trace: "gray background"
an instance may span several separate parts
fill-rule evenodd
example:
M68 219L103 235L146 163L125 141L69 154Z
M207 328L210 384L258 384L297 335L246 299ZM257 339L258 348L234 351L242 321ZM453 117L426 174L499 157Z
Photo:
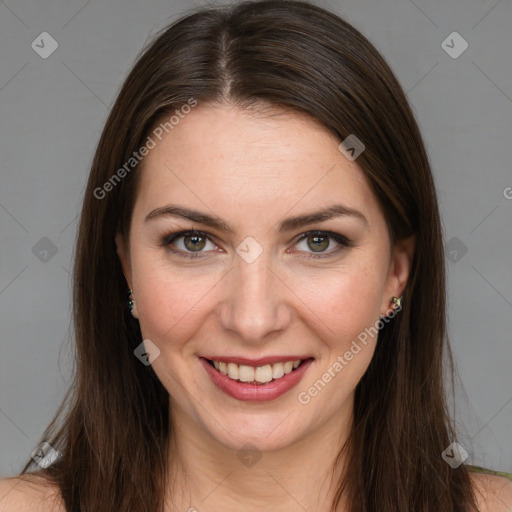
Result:
M0 270L0 477L17 472L29 456L60 401L69 382L72 365L72 332L70 316L70 273L79 209L93 153L108 111L125 76L142 47L155 32L189 8L202 2L74 0L5 0L0 2L0 142L1 156L0 219L1 223ZM318 0L317 4L340 13L378 47L397 74L416 113L431 158L441 204L447 249L449 305L449 331L463 387L456 387L457 422L470 462L512 472L512 340L512 227L511 116L512 112L512 6L510 1L453 0L421 1ZM56 51L44 60L30 45L45 30L59 43ZM470 46L457 58L450 57L441 44L455 30ZM452 52L461 50L461 41L447 39Z

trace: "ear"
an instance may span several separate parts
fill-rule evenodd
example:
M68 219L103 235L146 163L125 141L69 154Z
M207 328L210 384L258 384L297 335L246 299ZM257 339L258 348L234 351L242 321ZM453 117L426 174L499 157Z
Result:
M132 290L131 270L131 266L130 261L129 252L124 239L121 233L116 233L115 240L117 251L121 264L127 283L128 288Z
M416 238L413 234L411 237L396 242L392 250L387 282L384 295L382 299L381 310L383 315L389 314L391 297L395 297L399 298L403 293L409 277L415 252Z
M128 288L132 291L132 286L131 265L129 251L126 243L121 233L116 233L115 240L117 251L121 264ZM134 301L131 311L132 317L139 319L138 314L137 307L134 295L133 294L129 297Z

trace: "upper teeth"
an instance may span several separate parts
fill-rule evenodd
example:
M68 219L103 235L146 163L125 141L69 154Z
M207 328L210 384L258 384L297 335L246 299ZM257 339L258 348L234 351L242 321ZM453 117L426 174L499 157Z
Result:
M213 361L215 368L223 374L234 380L239 380L243 382L255 382L265 383L269 382L273 379L278 379L289 373L301 363L301 360L296 360L292 361L288 361L284 363L280 362L257 367L243 365L239 365L235 363L228 363L220 361Z

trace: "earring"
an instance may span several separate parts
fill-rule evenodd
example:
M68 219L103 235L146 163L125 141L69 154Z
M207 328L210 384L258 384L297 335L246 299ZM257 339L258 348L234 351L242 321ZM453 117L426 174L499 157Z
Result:
M135 318L133 314L133 310L135 303L134 298L131 298L133 291L131 288L128 292L128 308L130 313L133 318Z
M396 297L392 297L389 302L395 306L396 306L396 309L401 309L402 306L401 303L403 299L403 295L398 298Z
M402 308L403 295L399 296L401 297L391 297L390 301L389 302L391 306L392 304L393 314L395 311L397 312L401 310ZM382 315L381 313L380 318L383 319L381 318L386 318L391 315Z

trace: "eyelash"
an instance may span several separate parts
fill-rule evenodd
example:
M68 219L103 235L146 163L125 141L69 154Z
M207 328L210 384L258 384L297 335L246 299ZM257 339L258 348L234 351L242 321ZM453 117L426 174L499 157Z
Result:
M299 243L310 236L328 237L338 243L341 246L328 252L316 253L310 253L306 258L318 259L332 256L347 248L353 247L353 243L346 237L337 233L328 231L312 230L300 235L295 244ZM161 245L167 247L180 238L190 235L196 235L206 239L213 243L213 241L207 233L199 230L178 230L166 234L161 240ZM191 259L205 257L207 252L185 252L181 250L174 250L169 248L169 251L186 259Z

